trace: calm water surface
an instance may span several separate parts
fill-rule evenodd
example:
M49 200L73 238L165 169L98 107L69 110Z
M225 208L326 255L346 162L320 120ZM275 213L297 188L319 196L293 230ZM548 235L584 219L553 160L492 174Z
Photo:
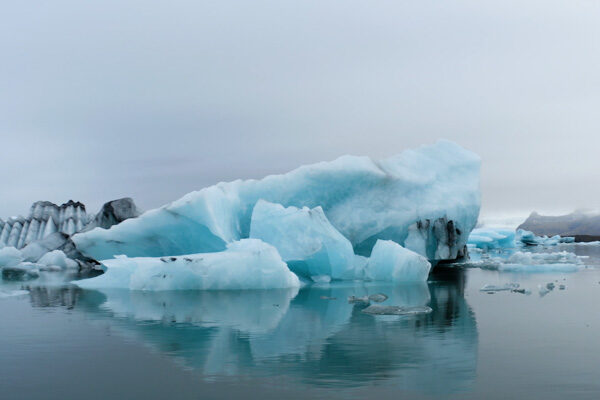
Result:
M600 399L600 270L590 267L574 274L516 274L474 269L441 269L432 275L428 284L397 286L356 283L317 285L299 290L220 292L172 292L86 291L54 283L32 283L28 294L0 299L0 399L95 399L324 398L407 398L504 399L509 398ZM362 306L347 303L347 296L384 293L390 297L383 305L431 306L433 313L415 316L372 316L361 312ZM531 295L506 292L488 294L478 290L485 284L498 284L516 282L533 291ZM564 248L589 257L586 264L600 266L600 246L570 246ZM550 282L567 285L565 290L556 289L540 298L536 286ZM22 283L2 283L2 290L21 289Z

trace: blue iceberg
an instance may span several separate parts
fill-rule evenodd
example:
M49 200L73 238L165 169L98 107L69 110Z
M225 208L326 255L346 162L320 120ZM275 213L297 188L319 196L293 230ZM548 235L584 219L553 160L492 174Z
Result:
M241 180L219 184L191 193L172 203L106 229L98 228L71 237L80 252L99 261L108 269L104 275L77 283L83 287L107 287L152 290L285 288L298 286L300 276L323 284L332 280L349 280L358 279L399 282L426 281L432 263L456 259L467 254L467 239L477 220L480 207L479 176L480 158L451 142L441 141L436 144L409 151L380 161L374 161L367 157L345 156L333 161L304 166L286 174L268 176L261 180Z
M451 142L441 141L433 145L407 151L383 160L375 161L367 157L343 156L331 162L324 162L301 167L286 174L268 176L260 180L239 180L227 183L220 183L189 194L174 202L118 224L107 230L99 228L72 236L78 249L86 255L98 260L109 259L121 253L130 257L145 256L155 257L223 251L227 244L250 236L251 218L255 204L261 199L287 207L320 207L332 226L349 240L358 255L368 256L378 239L391 240L421 254L432 261L457 258L464 255L468 235L477 222L480 206L479 176L480 160L478 156Z

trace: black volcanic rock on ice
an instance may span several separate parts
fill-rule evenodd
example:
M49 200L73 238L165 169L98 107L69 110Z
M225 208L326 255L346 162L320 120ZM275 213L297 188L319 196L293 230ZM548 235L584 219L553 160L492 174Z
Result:
M530 231L539 236L543 235L550 236L559 235L564 237L569 236L575 237L576 241L588 241L600 239L600 214L581 211L576 211L570 214L558 216L545 216L533 211L530 215L518 228Z
M101 209L92 221L85 227L85 231L90 230L96 227L107 229L127 219L138 217L140 214L134 202L131 198L123 198L111 201L104 204Z

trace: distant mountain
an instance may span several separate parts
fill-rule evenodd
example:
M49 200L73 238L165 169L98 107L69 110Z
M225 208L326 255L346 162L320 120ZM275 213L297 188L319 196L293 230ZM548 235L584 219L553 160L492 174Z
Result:
M547 216L541 215L534 211L530 215L518 228L530 231L537 235L543 235L552 236L556 235L565 236L574 236L577 241L583 241L600 240L600 214L581 211L576 211L570 214L558 216Z

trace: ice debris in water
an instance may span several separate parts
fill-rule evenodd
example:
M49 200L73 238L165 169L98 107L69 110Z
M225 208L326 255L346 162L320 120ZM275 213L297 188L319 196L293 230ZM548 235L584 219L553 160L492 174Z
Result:
M540 284L539 286L538 284L538 292L540 297L542 297L549 293L550 291L554 289L554 285L547 284L545 285Z
M479 291L491 293L490 292L506 291L510 291L518 289L521 285L517 283L507 283L502 285L497 285L487 284L483 286Z
M214 253L204 253L180 256L164 257L142 257L136 258L122 257L102 261L108 269L102 276L73 282L83 288L125 288L133 290L218 290L284 288L296 287L300 285L298 277L289 270L274 247L257 239L245 239L237 242L230 243L225 251Z
M581 258L570 252L562 251L563 252L543 253L517 252L512 255L503 263L498 266L498 270L503 271L528 272L574 272L583 267Z
M370 304L370 301L368 296L356 297L358 296L349 296L348 299L348 303L353 304L363 305L367 305Z
M560 252L544 253L521 252L517 252L511 255L508 259L508 263L533 264L542 264L553 263L562 264L566 263L573 264L581 264L581 259L576 254L565 251Z
M260 199L279 204L283 207L322 207L322 213L333 227L350 242L356 254L368 256L378 239L391 240L432 260L453 259L465 255L466 239L476 223L480 207L479 173L480 161L478 156L450 142L441 141L434 145L422 147L379 161L374 161L367 157L345 156L331 162L324 162L301 167L286 174L269 176L259 180L240 180L219 184L191 193L161 208L149 211L136 218L129 219L107 230L97 229L73 236L76 245L84 254L99 260L111 258L117 254L124 254L130 257L143 256L157 257L220 251L225 249L227 244L250 236L253 210ZM337 273L337 264L334 259L329 263L333 273ZM306 222L298 215L297 227L305 226ZM322 223L316 232L327 233Z
M361 310L364 313L374 315L406 315L427 314L432 312L431 308L427 306L421 306L409 307L397 306L375 305L371 305Z

